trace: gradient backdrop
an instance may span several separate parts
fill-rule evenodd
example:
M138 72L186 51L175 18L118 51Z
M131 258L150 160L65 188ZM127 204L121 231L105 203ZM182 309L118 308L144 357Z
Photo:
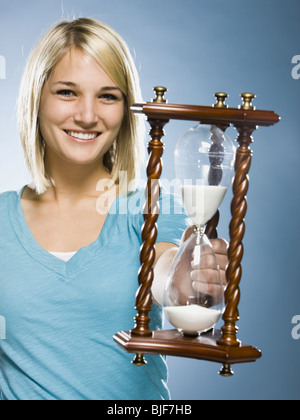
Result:
M28 181L16 127L16 100L20 78L27 57L32 47L49 26L63 18L87 16L102 20L114 27L125 38L134 54L139 71L145 100L152 98L152 87L159 84L169 87L168 98L170 102L210 105L214 102L214 93L221 90L230 94L228 104L236 108L240 103L239 93L250 91L257 95L256 108L276 110L283 120L273 128L261 128L255 135L253 164L250 172L249 208L246 219L245 254L243 262L242 298L240 306L239 339L263 349L263 358L255 364L235 366L235 377L227 379L218 376L219 365L189 359L169 358L170 375L169 384L174 399L298 399L300 395L300 348L299 329L295 329L292 338L293 317L300 314L299 243L299 217L300 97L300 81L297 68L292 72L296 55L300 55L300 0L50 0L0 0L0 192L10 189L17 189ZM173 122L166 126L164 169L163 178L170 179L174 177L173 152L176 139L192 124ZM221 235L228 239L230 193L222 206ZM228 133L235 137L234 129Z

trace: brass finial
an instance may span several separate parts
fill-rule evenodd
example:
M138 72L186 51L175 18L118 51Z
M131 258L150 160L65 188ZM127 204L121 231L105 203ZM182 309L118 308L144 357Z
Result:
M131 363L136 366L143 366L147 364L146 360L144 359L144 355L140 353L137 353L134 358L134 359Z
M154 90L156 94L156 98L153 101L153 102L158 103L164 103L168 102L164 99L164 95L167 91L167 88L159 86L158 87L154 87L153 91Z
M241 109L246 110L254 110L255 108L252 104L252 100L257 96L251 93L242 93L241 96L243 100L243 105L242 103Z
M227 364L224 364L222 368L219 373L220 376L226 377L230 377L234 375L234 373L231 368L231 365Z
M214 94L217 100L217 103L213 106L216 108L228 108L228 106L229 105L225 104L225 101L228 96L229 95L223 92L218 92Z

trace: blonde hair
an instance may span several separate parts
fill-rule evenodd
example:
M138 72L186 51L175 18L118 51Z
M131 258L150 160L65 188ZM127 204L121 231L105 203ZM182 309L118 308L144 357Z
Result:
M127 189L130 183L139 176L140 167L143 157L144 123L142 119L133 114L130 110L131 105L142 100L137 71L128 47L122 38L111 28L105 24L96 20L87 18L80 18L69 22L61 22L49 31L40 41L31 54L25 69L21 83L18 104L18 121L20 137L25 156L26 163L33 180L34 187L38 194L45 192L48 187L52 185L45 169L44 156L44 143L40 132L38 118L41 95L45 82L56 65L69 50L74 47L92 56L121 90L125 99L125 114L118 137L111 148L104 156L103 161L106 168L110 173L113 181L120 184L120 191ZM123 185L118 174L126 172L127 185Z

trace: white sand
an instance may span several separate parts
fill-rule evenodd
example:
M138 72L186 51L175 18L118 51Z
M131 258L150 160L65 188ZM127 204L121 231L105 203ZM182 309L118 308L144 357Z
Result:
M181 188L181 192L183 199L184 204L187 212L196 226L203 226L214 216L220 205L226 193L227 189L226 187L218 186L192 185L182 185Z
M170 306L164 308L166 315L170 323L179 330L184 332L188 334L194 334L198 332L202 332L206 331L214 326L219 320L221 315L221 311L219 310L205 308L197 305L188 305L186 306Z

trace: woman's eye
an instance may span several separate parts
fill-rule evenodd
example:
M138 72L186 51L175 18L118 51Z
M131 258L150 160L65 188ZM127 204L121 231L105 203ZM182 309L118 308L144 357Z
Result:
M69 90L61 90L57 92L57 94L66 98L68 98L73 96L76 94L73 91Z
M100 100L101 99L107 102L112 102L117 100L118 99L115 95L111 94L103 94L100 96Z

